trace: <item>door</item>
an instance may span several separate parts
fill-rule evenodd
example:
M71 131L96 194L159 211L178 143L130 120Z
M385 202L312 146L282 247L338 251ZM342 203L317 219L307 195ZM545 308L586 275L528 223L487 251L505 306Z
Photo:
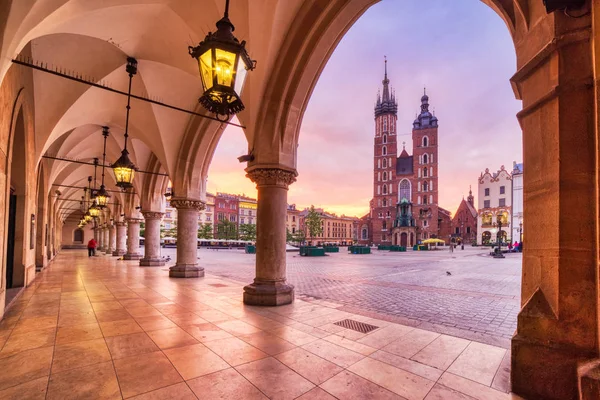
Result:
M408 234L404 232L405 233L401 233L400 238L400 246L407 247L408 243Z
M9 219L7 248L6 267L6 288L12 288L13 280L14 261L15 243L16 219L16 214L17 202L16 200L17 196L13 194L12 189L11 191L9 203Z

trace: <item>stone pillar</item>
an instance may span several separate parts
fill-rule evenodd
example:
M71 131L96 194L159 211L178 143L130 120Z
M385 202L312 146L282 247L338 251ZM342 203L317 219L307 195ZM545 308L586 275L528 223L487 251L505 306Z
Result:
M140 266L165 266L165 261L161 258L160 235L160 223L164 214L160 212L152 212L148 211L146 212L142 212L145 220L145 255L140 261Z
M181 199L173 198L169 203L177 209L177 260L175 266L170 267L169 276L177 278L204 277L204 268L198 266L197 261L197 243L198 221L199 211L204 209L205 205L201 200Z
M97 240L97 251L104 251L104 237L102 233L102 229L101 227L97 227L96 229L95 227L95 236L97 237L96 242Z
M108 227L109 238L108 240L109 246L107 251L111 254L115 254L114 253L116 249L116 227L114 223Z
M518 72L511 78L516 91L522 95L523 109L518 115L523 132L524 176L524 218L523 259L521 301L522 308L518 316L517 330L511 345L511 379L513 392L525 398L538 399L578 399L578 365L598 357L599 330L598 307L599 296L598 273L598 215L597 168L598 140L595 129L597 110L595 102L590 17L570 18L560 11L550 15L517 44ZM552 29L543 30L540 25Z
M113 253L113 256L123 256L127 251L126 243L127 235L127 223L124 221L115 222L116 228L116 249Z
M124 260L138 260L142 258L142 256L139 252L140 230L140 224L142 221L141 219L133 218L127 218L127 251L123 257Z
M247 169L247 176L257 185L258 195L256 257L256 275L254 282L245 287L243 299L245 304L255 305L274 306L292 303L294 299L294 287L286 282L286 226L285 221L287 210L287 202L288 186L296 181L297 171L283 167L275 168L263 168L256 166Z
M109 229L106 225L102 230L104 247L104 252L108 254L111 253L109 238Z

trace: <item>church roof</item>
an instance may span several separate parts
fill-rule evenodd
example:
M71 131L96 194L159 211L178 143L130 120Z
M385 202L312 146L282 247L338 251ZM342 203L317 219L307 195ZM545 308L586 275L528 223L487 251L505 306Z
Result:
M409 175L413 175L413 156L409 156L405 149L401 155L396 161L396 176ZM404 156L405 152L407 154Z
M429 97L424 89L424 94L421 99L421 111L413 123L413 129L424 129L433 128L438 126L438 120L436 116L429 111Z
M375 117L382 115L389 114L397 115L398 104L397 103L394 92L390 93L390 87L389 85L390 81L387 75L387 58L385 61L385 67L384 80L382 81L383 87L383 93L381 94L378 93L375 107L374 109L375 113Z
M405 158L410 157L407 151L405 150L407 149L403 149L403 151L401 153L399 158Z

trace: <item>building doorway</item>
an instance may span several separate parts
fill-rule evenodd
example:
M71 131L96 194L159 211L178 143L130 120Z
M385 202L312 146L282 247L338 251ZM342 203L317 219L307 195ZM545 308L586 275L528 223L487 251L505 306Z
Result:
M405 232L404 232L400 234L400 246L408 247L408 234Z

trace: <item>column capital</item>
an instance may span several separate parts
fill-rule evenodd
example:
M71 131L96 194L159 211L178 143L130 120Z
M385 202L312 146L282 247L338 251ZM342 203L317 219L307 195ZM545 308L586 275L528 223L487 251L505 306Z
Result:
M139 218L126 218L126 222L129 224L134 224L144 222L144 220Z
M126 226L127 224L127 222L125 221L116 221L115 220L114 225L119 226Z
M156 220L160 220L164 215L165 214L161 212L147 211L142 211L142 215L143 215L145 220L152 219Z
M180 198L172 198L169 202L171 206L177 209L194 209L199 211L205 209L206 205L204 201L194 199Z
M258 186L277 186L287 188L296 181L298 174L296 170L281 166L266 166L257 165L246 169L247 177Z

